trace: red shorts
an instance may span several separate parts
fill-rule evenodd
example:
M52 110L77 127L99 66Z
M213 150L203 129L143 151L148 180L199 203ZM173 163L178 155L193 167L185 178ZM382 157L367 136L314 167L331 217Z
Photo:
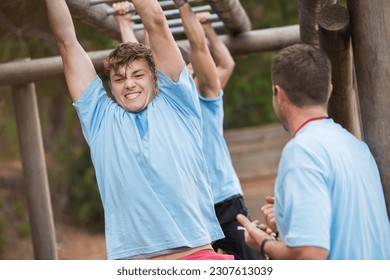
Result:
M204 249L206 250L201 250L189 255L179 259L180 260L234 260L234 255L218 254L213 250L209 249Z

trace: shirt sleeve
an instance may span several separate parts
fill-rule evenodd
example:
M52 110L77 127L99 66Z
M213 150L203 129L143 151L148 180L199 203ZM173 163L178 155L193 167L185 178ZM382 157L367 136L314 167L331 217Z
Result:
M174 82L169 78L161 71L157 70L159 93L161 97L165 98L176 107L176 110L184 112L191 117L201 118L201 113L200 104L196 87L195 82L189 74L186 67L184 66L177 83Z
M93 140L101 125L105 115L109 107L114 108L118 106L112 99L108 97L105 89L99 76L96 76L95 78L82 95L73 105L76 110L80 120L84 136L89 145Z

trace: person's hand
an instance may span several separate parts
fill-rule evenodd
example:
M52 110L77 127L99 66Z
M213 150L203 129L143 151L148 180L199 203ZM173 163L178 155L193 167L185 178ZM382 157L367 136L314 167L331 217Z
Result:
M176 7L179 8L188 2L187 0L173 0Z
M266 199L266 204L260 208L265 221L267 225L276 235L277 231L278 233L275 220L274 207L275 198L273 197L267 196Z
M196 16L199 21L201 24L205 24L209 23L208 21L209 15L210 17L210 12L204 11L206 12L202 12L196 13Z
M257 222L259 221L252 222L245 216L242 214L238 214L236 218L239 223L245 228L245 243L252 248L257 251L261 250L260 249L260 245L263 239L270 236L266 231L262 230L262 228L266 230L268 229L265 225L261 225Z
M117 22L122 20L131 23L132 16L134 15L135 11L132 3L131 3L127 1L123 1L121 2L117 2L112 5L112 6L115 11L114 17Z

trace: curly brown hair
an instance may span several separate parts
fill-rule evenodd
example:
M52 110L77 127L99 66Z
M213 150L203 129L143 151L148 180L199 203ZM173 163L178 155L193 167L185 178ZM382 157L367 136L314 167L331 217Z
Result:
M111 52L107 58L103 61L105 73L109 79L111 70L115 71L119 68L137 60L141 60L145 61L148 65L150 70L154 77L155 82L157 80L156 69L151 50L141 43L133 42L120 43L112 52Z

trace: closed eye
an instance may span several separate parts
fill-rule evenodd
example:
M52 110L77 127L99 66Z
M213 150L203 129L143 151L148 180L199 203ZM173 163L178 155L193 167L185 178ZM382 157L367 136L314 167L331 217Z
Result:
M114 82L120 82L124 80L124 78L122 77L116 77L115 79L114 77Z

